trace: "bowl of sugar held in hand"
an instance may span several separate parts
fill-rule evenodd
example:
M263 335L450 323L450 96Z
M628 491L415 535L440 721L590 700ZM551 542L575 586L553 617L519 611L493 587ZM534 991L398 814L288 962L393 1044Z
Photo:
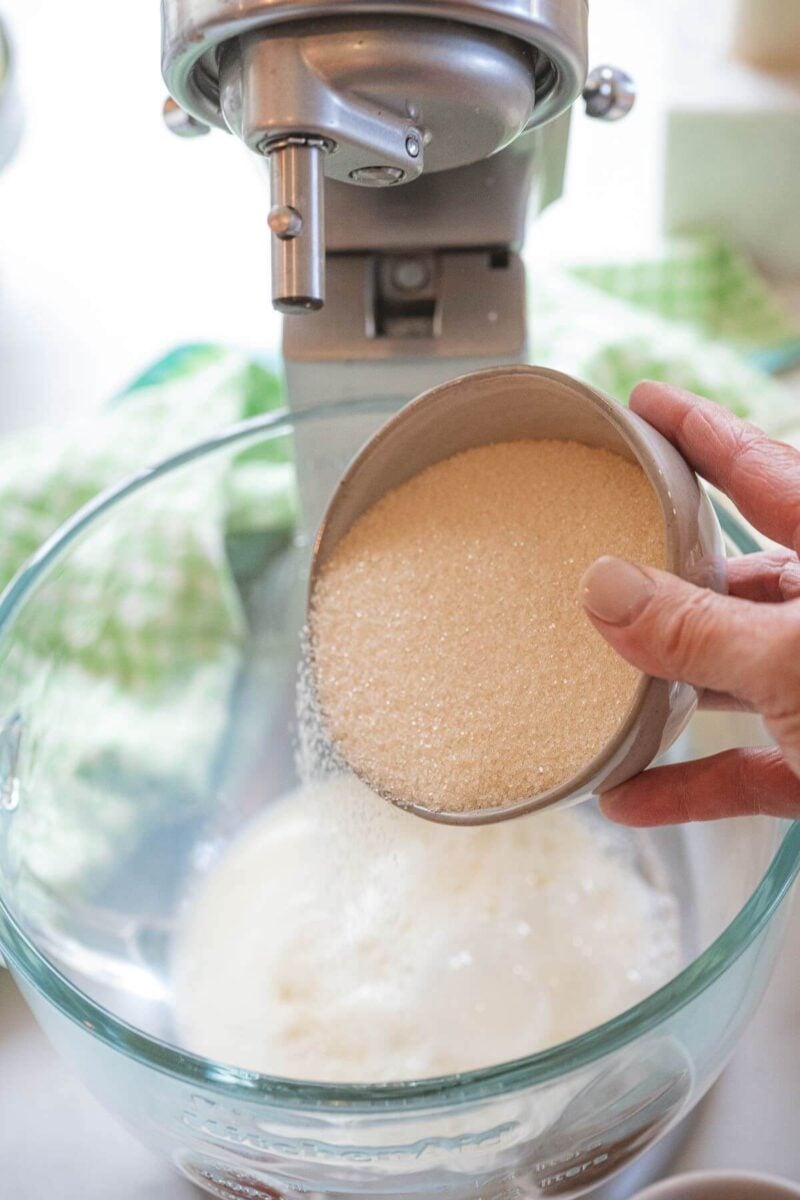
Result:
M314 700L332 755L387 799L422 816L450 823L481 824L576 800L613 787L643 770L674 742L696 708L697 693L689 684L645 676L614 652L588 620L578 595L581 576L598 557L609 555L667 570L704 587L725 590L722 537L709 498L680 453L644 420L588 385L550 369L511 365L467 375L426 392L393 416L363 448L340 482L323 521L315 546L309 593L308 653Z

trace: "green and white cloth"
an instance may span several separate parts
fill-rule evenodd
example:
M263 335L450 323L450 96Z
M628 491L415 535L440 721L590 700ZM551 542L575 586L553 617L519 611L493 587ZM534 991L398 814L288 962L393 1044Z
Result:
M207 798L215 750L226 716L247 627L229 555L232 534L291 530L295 513L293 466L286 440L243 453L216 457L205 465L202 511L197 510L197 487L170 486L169 505L137 499L135 553L114 524L92 536L53 582L47 616L21 622L11 658L0 666L0 717L14 710L14 692L39 677L50 714L45 748L28 750L26 809L12 852L29 875L51 890L80 889L84 878L101 879L122 839L132 854L163 803L191 815ZM779 434L797 425L796 400L757 365L760 356L784 352L799 336L749 269L731 250L706 242L682 242L650 261L536 272L531 298L533 360L582 377L624 402L633 384L642 377L662 379L710 396ZM30 554L85 502L125 477L238 421L278 408L284 401L277 373L222 347L198 346L177 350L87 424L66 436L32 431L6 439L0 459L0 585L7 582ZM174 778L175 762L188 764L181 779ZM100 631L95 620L98 608L108 615Z
M707 239L670 242L647 260L624 263L598 263L537 275L531 293L534 359L586 379L624 403L635 383L642 378L663 380L709 397L776 434L798 427L797 397L770 376L765 367L779 368L795 358L800 364L800 329L793 325L746 262L730 248Z
M20 616L0 667L0 720L20 711L23 722L21 776L25 792L6 848L20 879L63 895L90 879L96 889L121 845L134 854L139 840L162 821L181 821L208 803L215 749L223 733L246 636L245 616L229 563L230 537L256 525L287 534L294 522L294 472L285 438L259 449L207 457L199 468L171 473L165 490L150 484L77 543ZM139 380L129 392L67 438L34 430L7 440L0 464L0 575L4 583L58 527L98 493L146 467L242 420L280 407L283 395L276 375L242 356L216 347L191 347L178 351Z

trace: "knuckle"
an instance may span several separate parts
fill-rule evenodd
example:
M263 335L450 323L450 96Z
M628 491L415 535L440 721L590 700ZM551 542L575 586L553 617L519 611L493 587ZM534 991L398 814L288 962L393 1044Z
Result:
M728 447L725 466L725 489L736 499L735 493L756 496L762 490L781 481L779 509L781 514L780 523L786 533L780 539L795 550L800 550L800 455L797 450L785 443L774 439L755 427L742 423L735 423L730 428L731 441Z
M728 450L727 467L729 475L736 474L741 477L752 477L754 482L762 482L775 476L776 470L781 466L795 469L800 461L800 455L785 443L777 441L758 428L743 422L734 422L730 428L731 442Z
M770 444L769 439L761 431L742 423L732 426L732 445L730 450L728 463L729 469L753 467L759 465Z
M800 734L800 602L795 601L787 604L782 614L785 618L781 631L767 641L764 653L764 668L760 682L766 692L762 709L771 721L794 725L797 720Z
M760 430L745 424L733 426L732 433L732 442L728 452L726 468L728 486L749 489L759 489L776 474L778 467L777 457L782 458L786 448L773 440Z
M696 589L664 613L662 632L662 650L665 666L681 673L691 675L693 667L705 654L712 634L716 616L714 595L706 589Z

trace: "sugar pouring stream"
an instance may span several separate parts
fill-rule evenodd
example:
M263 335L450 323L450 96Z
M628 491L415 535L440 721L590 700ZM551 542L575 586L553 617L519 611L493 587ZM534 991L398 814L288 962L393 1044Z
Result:
M633 776L673 743L696 708L696 692L688 684L640 676L609 651L578 610L575 594L581 572L602 552L634 557L720 591L726 586L721 533L706 493L679 453L646 422L591 387L558 372L529 365L482 370L434 388L401 409L363 447L335 489L314 545L308 597L310 669L323 722L339 757L379 794L422 817L452 824L483 824L578 800ZM491 677L499 657L504 687ZM538 642L539 661L529 655Z

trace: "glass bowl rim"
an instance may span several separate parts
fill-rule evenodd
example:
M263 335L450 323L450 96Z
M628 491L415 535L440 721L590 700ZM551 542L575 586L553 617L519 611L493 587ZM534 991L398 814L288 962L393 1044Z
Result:
M14 970L63 1015L109 1046L143 1065L192 1085L204 1085L238 1101L261 1101L296 1110L394 1111L464 1104L541 1084L586 1066L651 1031L710 987L742 954L769 922L800 872L800 822L779 821L786 830L764 875L742 908L712 944L664 986L618 1016L566 1042L520 1059L449 1076L381 1084L337 1084L279 1078L218 1063L147 1035L100 1006L70 982L27 937L0 897L0 946ZM76 538L122 501L159 479L210 454L266 434L270 438L290 433L297 424L389 408L395 402L389 399L318 405L295 413L283 408L239 423L167 457L108 488L76 512L23 565L0 596L0 638L5 637L17 613L51 566L67 551ZM720 514L725 531L744 553L760 547L727 512Z

